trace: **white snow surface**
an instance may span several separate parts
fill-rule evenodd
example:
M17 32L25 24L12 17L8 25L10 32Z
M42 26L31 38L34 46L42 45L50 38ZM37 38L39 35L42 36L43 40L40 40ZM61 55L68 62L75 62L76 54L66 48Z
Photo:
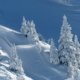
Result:
M10 50L11 48L10 42L11 43L16 45L18 54L21 59L23 63L23 67L25 72L25 75L23 75L26 79L24 80L65 80L67 75L67 70L65 66L50 64L48 59L47 55L49 55L50 49L50 45L45 42L41 41L40 41L36 44L34 44L27 39L29 37L26 37L19 32L16 31L5 27L0 25L0 46L2 50L3 51L0 51L2 54L3 52L2 59L4 55L8 58L3 60L5 61L1 61L0 64L0 80L8 80L7 77L8 75L11 79L10 80L18 80L16 79L17 75L9 71L7 68L9 66L8 62L7 62L9 58L9 54L12 52Z

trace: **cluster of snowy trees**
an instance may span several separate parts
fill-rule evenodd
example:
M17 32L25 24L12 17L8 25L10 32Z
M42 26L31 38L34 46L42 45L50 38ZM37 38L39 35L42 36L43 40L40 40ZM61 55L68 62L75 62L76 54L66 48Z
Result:
M63 19L63 21L61 29L59 41L58 40L59 44L58 48L55 47L54 42L51 38L50 56L50 63L59 64L67 65L68 67L68 71L69 77L73 78L71 79L74 80L79 80L76 78L78 78L80 67L80 43L79 43L77 35L73 35L71 30L72 30L71 26L69 24L66 16L64 14Z
M38 42L39 40L38 34L35 28L35 25L33 19L32 21L28 21L24 18L26 17L23 17L22 25L20 30L22 34L29 38L29 40L32 40L32 42Z
M77 35L73 35L72 33L72 29L69 23L68 22L67 18L64 14L63 19L63 21L60 34L60 37L58 41L59 45L58 48L56 47L54 42L53 39L50 39L50 46L51 44L50 49L50 53L49 57L50 63L59 64L67 65L68 67L68 72L69 76L73 78L73 80L77 80L76 78L78 77L78 73L80 69L80 43L79 43ZM24 18L26 17L23 17L23 21L22 23L21 30L22 34L26 36L27 37L29 37L29 40L32 40L32 42L38 42L39 40L39 36L35 28L35 25L33 21L28 21ZM21 67L20 68L21 72L23 72L23 69L22 71ZM15 59L17 58L18 59L16 54L15 57L16 57ZM19 60L16 61L19 61L21 64L21 61ZM13 53L16 53L16 50L14 50L15 52ZM23 65L18 65L16 66L21 66ZM17 62L15 63L17 64Z

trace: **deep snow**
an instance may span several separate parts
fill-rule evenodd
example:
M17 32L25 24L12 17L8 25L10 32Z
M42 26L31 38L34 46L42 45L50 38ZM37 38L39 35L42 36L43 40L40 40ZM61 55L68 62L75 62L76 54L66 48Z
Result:
M38 44L33 44L33 43L29 41L28 36L27 38L22 34L21 33L11 29L5 27L0 25L0 46L3 51L5 51L5 54L6 52L8 56L11 52L10 50L11 48L11 44L15 44L16 45L18 54L21 59L23 63L23 67L26 75L30 77L34 80L63 80L65 79L67 75L66 71L67 71L66 67L59 65L54 65L49 63L49 59L48 57L50 49L50 45L42 41L39 41ZM1 64L5 64L1 67L0 65L0 70L4 69L7 72L5 73L9 73L9 74L14 76L15 78L15 73L14 75L5 68L6 64L4 62ZM6 72L3 72L5 71L1 72L0 77L1 78L5 75L3 75L1 74ZM2 79L0 79L1 80L8 80L6 79L5 78L5 77ZM7 65L8 67L8 62ZM27 80L29 80L28 78Z

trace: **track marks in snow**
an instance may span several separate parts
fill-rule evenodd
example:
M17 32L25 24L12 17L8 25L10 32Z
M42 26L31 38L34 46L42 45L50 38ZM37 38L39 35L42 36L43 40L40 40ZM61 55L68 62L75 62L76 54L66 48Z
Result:
M18 46L16 47L22 49L20 48L24 49L27 49L34 48L35 45L30 44L28 45L16 45Z

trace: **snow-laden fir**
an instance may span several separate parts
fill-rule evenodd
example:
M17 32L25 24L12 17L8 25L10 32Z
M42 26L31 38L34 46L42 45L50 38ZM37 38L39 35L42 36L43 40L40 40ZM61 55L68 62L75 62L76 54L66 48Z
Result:
M59 43L58 47L55 46L55 43L53 39L52 38L48 41L50 42L45 42L41 35L37 33L35 26L34 21L27 21L24 16L23 18L22 25L20 29L21 32L16 31L1 25L0 26L0 80L80 80L80 44L77 35L72 34L72 29L68 22L67 18L64 14L63 19L63 20L61 28L60 37L58 41Z

